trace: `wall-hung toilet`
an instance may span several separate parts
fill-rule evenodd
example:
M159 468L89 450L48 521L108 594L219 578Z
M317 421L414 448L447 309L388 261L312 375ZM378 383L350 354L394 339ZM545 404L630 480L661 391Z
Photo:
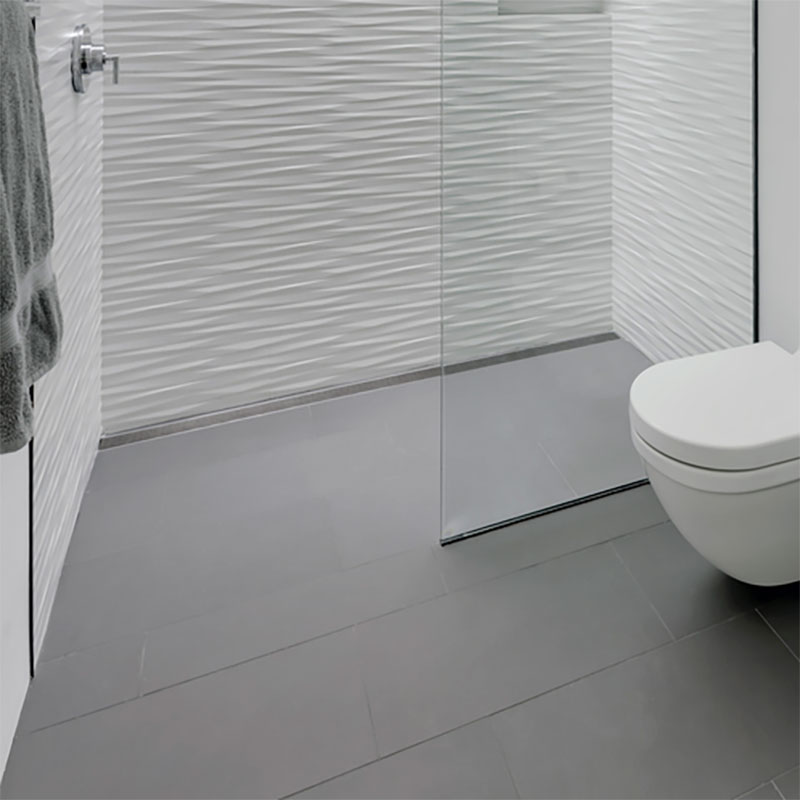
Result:
M734 578L753 584L776 585L796 581L800 576L800 353L792 355L770 341L666 362L647 368L633 383L630 394L630 414L633 442L644 462L652 487L677 529L707 560Z

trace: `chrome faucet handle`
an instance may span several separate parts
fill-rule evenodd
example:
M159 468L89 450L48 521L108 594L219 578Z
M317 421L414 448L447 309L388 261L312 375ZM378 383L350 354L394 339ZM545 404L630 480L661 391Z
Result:
M118 56L107 55L104 50L103 60L104 64L111 62L113 66L112 77L112 81L115 85L119 84L120 62L120 57Z
M94 72L103 71L106 64L110 61L113 65L113 84L119 84L119 56L111 56L107 54L103 44L96 44L92 42L91 31L87 25L77 25L73 34L71 53L71 69L73 89L79 93L85 93L87 86L86 76Z

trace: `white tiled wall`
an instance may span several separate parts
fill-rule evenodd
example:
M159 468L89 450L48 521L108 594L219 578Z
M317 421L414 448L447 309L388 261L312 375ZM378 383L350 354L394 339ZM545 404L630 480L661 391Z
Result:
M106 96L103 396L107 432L306 390L374 378L438 363L440 351L440 0L106 0L107 37L123 58L122 85ZM569 30L521 16L498 17L496 2L447 2L446 145L446 270L449 314L448 357L465 358L610 329L610 49L607 20L576 21Z
M443 239L443 276L444 358L450 363L611 331L611 60L610 19L607 15L560 16L531 14L497 15L497 0L444 0L443 83L444 222Z
M435 363L438 355L439 75L439 2L332 0L106 0L107 35L123 58L123 77L119 90L106 97L104 319L104 419L107 432L318 387L355 382Z
M608 331L613 328L655 360L750 340L752 279L751 0L608 0L605 13L571 15L501 14L492 0L358 0L106 0L107 37L123 58L123 83L106 97L103 399L105 430L111 432L306 390L380 377L438 363L441 347L450 362ZM440 342L439 247L443 246L444 343ZM440 225L439 175L442 161L444 226Z
M64 317L65 335L60 363L35 386L34 613L37 654L41 646L68 544L93 462L101 430L100 407L100 289L102 217L101 187L102 167L102 78L93 77L90 92L80 97L71 90L69 63L70 37L75 24L88 23L98 39L102 39L102 0L43 0L38 21L37 44L51 164L55 210L55 243L52 255Z
M752 0L613 0L614 123L613 128L613 305L615 330L655 361L752 342L753 267Z

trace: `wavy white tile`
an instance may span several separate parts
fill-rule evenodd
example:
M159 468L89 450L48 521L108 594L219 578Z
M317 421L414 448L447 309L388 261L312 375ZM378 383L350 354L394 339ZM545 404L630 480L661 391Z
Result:
M52 256L64 318L65 332L59 364L35 386L34 487L34 620L36 654L40 651L67 549L94 459L101 430L100 395L100 306L102 215L102 79L93 76L91 90L83 97L72 92L69 68L70 36L75 25L83 21L91 26L98 39L102 39L102 0L43 0L37 22L37 43L52 176L55 213L55 242Z
M752 0L660 0L613 0L614 119L613 302L615 330L655 361L748 343L752 338L753 269Z

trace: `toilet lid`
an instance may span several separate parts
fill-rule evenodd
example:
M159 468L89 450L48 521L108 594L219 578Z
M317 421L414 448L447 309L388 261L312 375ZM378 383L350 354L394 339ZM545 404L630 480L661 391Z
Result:
M695 466L725 470L748 470L800 458L800 353L791 355L770 341L661 363L647 369L634 382L629 396L632 428L649 444L669 457Z

